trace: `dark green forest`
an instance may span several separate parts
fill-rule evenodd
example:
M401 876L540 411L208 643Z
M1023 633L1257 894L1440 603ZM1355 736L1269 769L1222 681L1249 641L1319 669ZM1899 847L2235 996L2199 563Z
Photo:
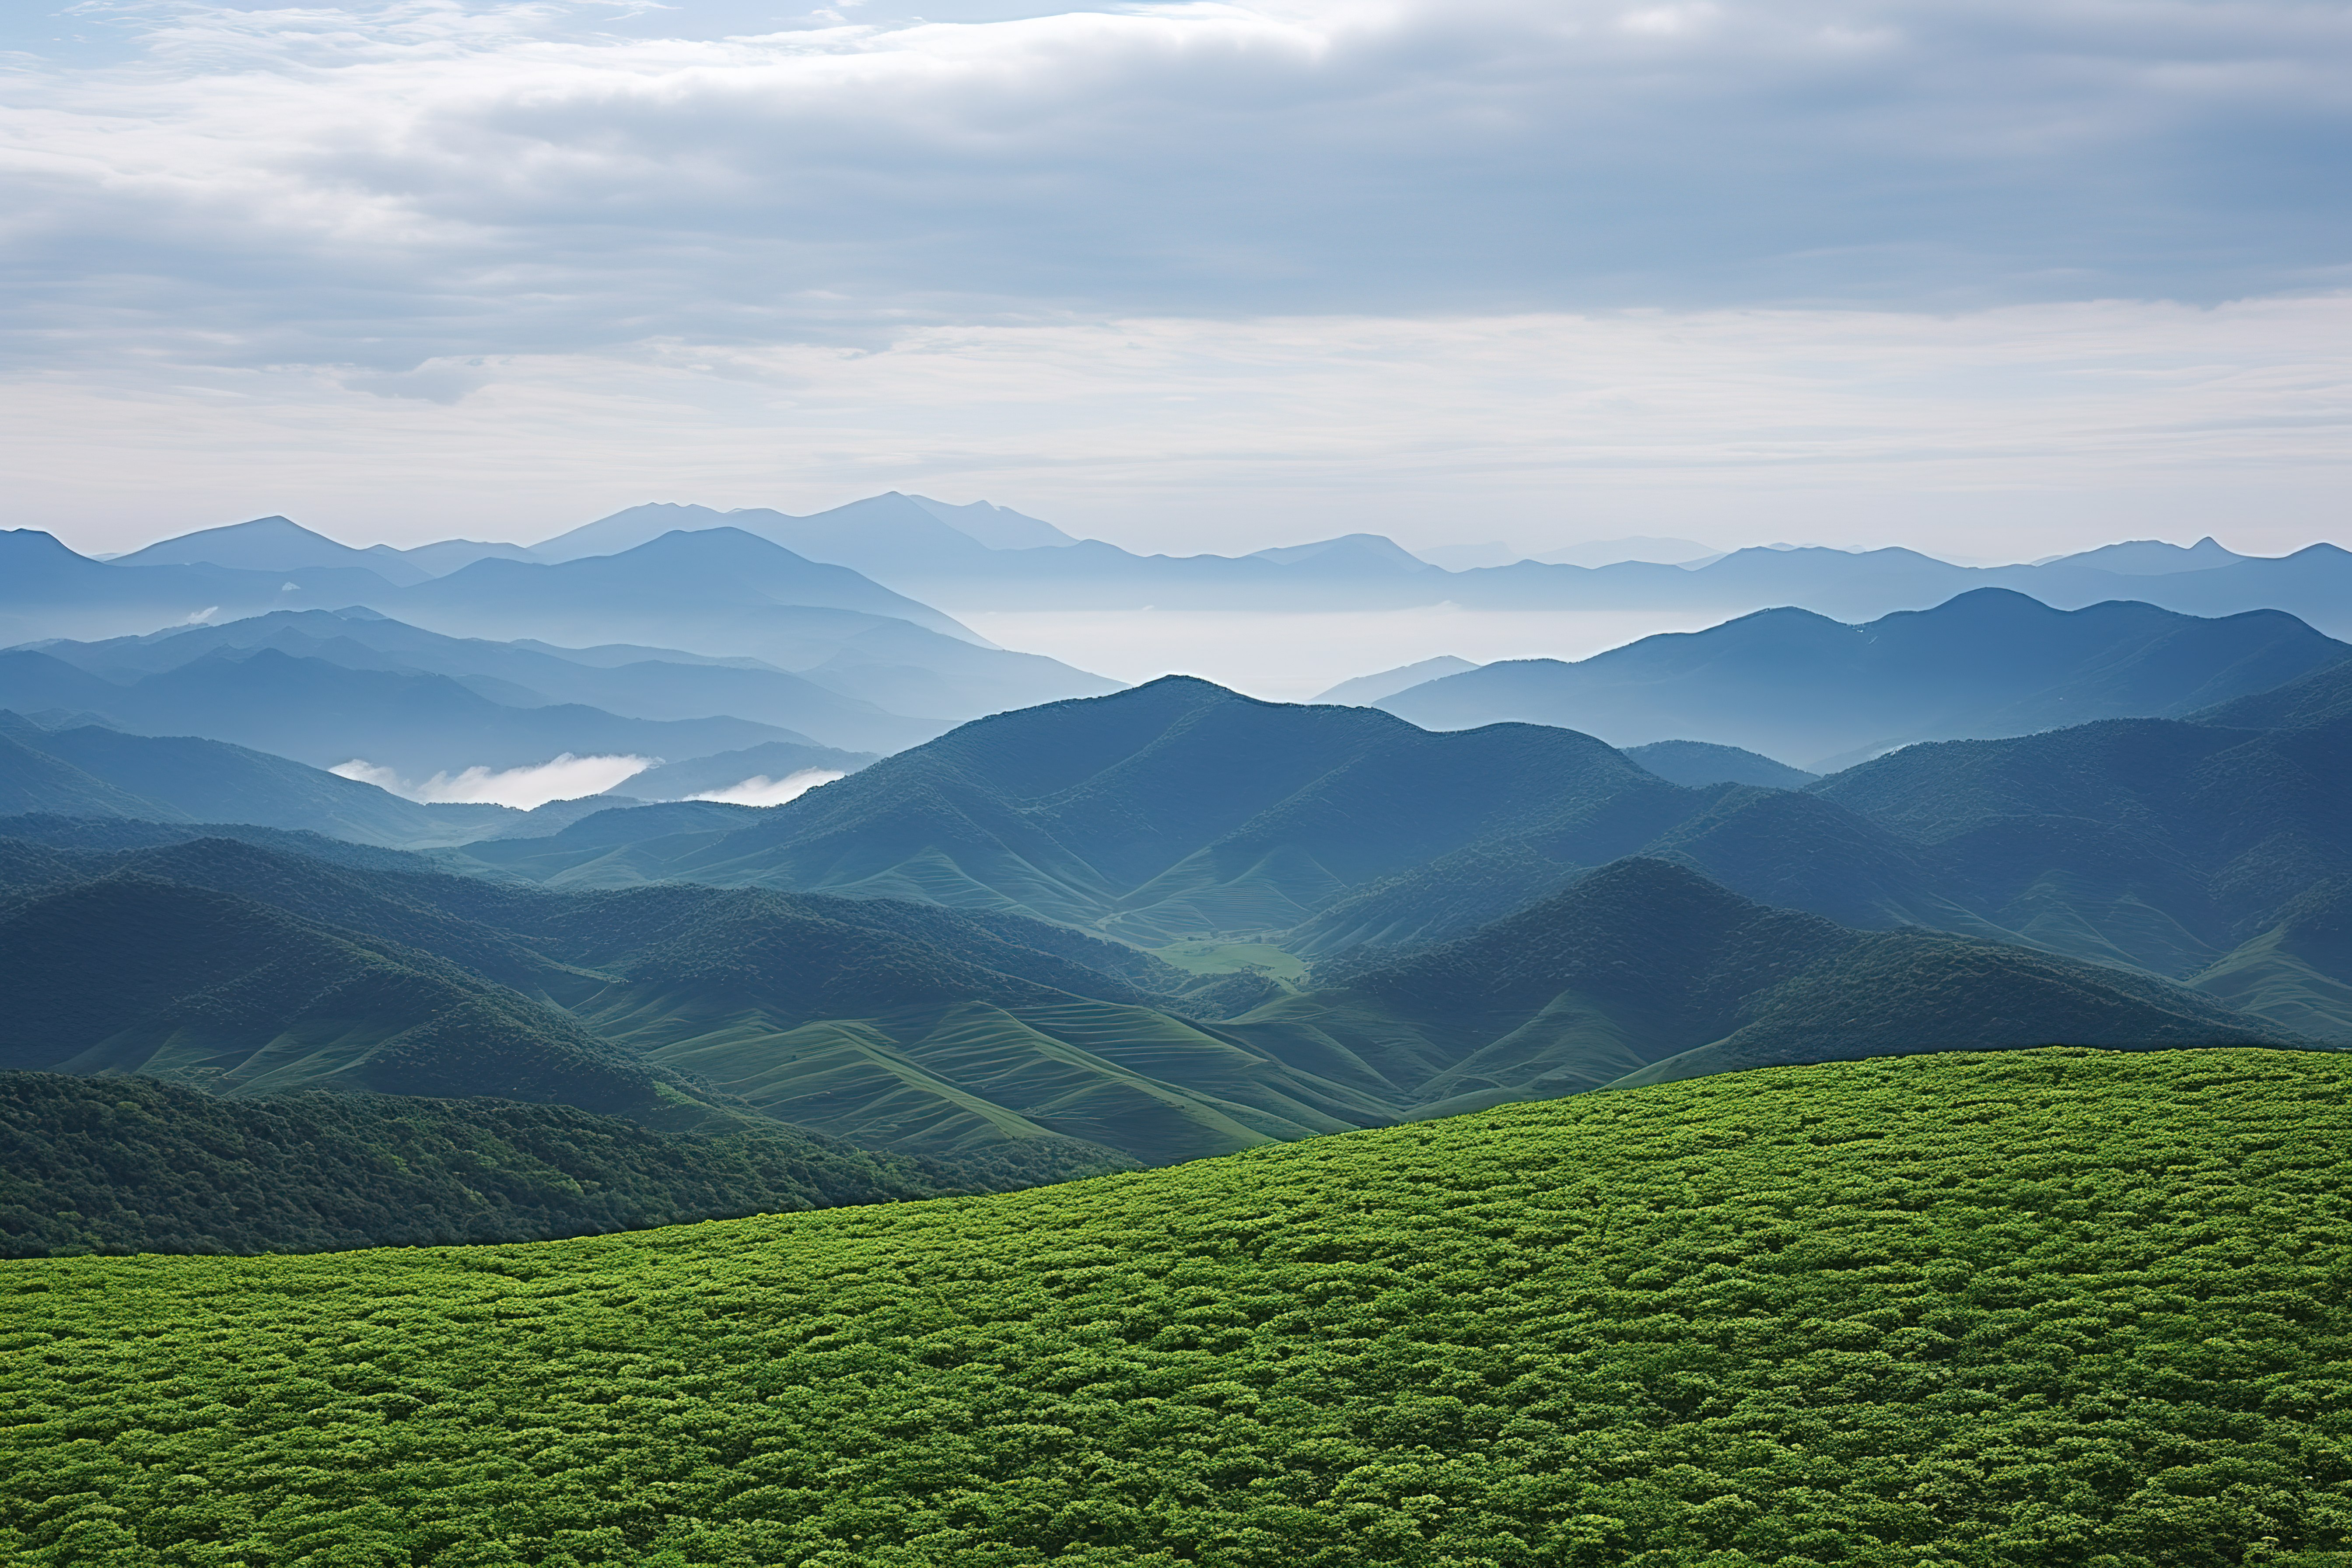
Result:
M2106 1054L2069 1048L1774 1068L1345 1135L1013 1194L827 1210L535 1245L280 1258L75 1258L0 1264L8 1355L0 1367L0 1555L25 1564L1024 1565L1551 1565L1916 1564L2200 1568L2342 1563L2352 1539L2352 1065L2337 1055L2236 1049Z
M747 1116L734 1131L676 1136L562 1105L311 1092L234 1100L131 1075L86 1079L55 1074L0 1072L0 1257L137 1252L247 1253L542 1239L815 1207L997 1191L1120 1169L1131 1163L1094 1146L1045 1140L946 1159L866 1152Z

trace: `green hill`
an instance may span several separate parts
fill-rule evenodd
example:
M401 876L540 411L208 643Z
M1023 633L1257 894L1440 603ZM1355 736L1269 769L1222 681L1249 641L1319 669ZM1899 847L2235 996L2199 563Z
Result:
M18 900L0 918L0 1069L101 1073L136 1072L227 1093L258 1094L316 1087L446 1096L493 1094L631 1116L653 1125L688 1127L736 1115L592 1034L568 1015L421 952L317 925L247 899L147 877L121 873Z
M387 866L335 866L248 842L206 839L100 854L25 845L1 861L0 977L14 1004L0 1020L0 1067L85 1073L137 1071L236 1096L313 1087L567 1103L670 1130L761 1115L877 1149L1060 1168L1051 1152L1073 1141L1150 1164L1601 1086L1632 1075L1928 1049L2069 1044L2306 1044L2287 1018L2325 1024L2325 1005L2285 1012L2291 965L2334 963L2326 942L2302 939L2245 961L2246 983L2230 998L2005 945L1916 931L1875 936L1739 897L1686 867L1653 858L1621 861L1454 942L1387 961L1371 949L1321 961L1307 985L1186 973L1137 950L1013 913L687 884L569 892L426 871L414 856ZM1732 792L1805 817L1835 808L1778 792ZM1785 831L1779 840L1801 854L1818 840Z
M2352 1550L2352 1470L2343 1459L2344 1367L2352 1357L2352 1063L2324 1054L2049 1051L1775 1069L1486 1113L1004 1196L826 1211L531 1246L258 1258L68 1258L0 1265L11 1356L0 1368L0 1556L30 1565L158 1563L877 1565L1534 1568L1562 1564L2079 1564L2122 1568L2335 1564Z
M485 867L555 884L614 886L670 879L910 899L962 908L1009 910L1153 944L1207 931L1288 928L1342 891L1499 832L1544 830L1588 865L1628 852L1689 811L1690 795L1583 734L1509 724L1462 735L1433 735L1372 710L1262 703L1194 679L1171 677L1112 697L1066 701L978 721L743 824L678 833L649 817L643 843L622 846L578 828L526 843L475 844L467 852Z
M234 1100L133 1075L89 1079L40 1073L0 1073L0 1257L104 1252L299 1252L376 1246L535 1240L710 1218L994 1190L1119 1167L1101 1152L1067 1144L1042 1167L992 1160L950 1163L856 1151L786 1128L743 1124L713 1135L670 1135L566 1106L315 1092Z
M1230 1032L1302 1065L1315 1047L1370 1068L1406 1115L1444 1115L1502 1102L1739 1068L1913 1052L2047 1045L2306 1044L2292 1031L2176 984L2020 948L1916 929L1872 934L1742 898L1685 867L1639 858L1603 868L1559 893L1456 940L1401 957L1348 956L1317 965L1318 989L1274 1001L1223 1026Z
M1521 724L1428 734L1367 710L1262 703L1187 678L980 721L774 811L686 818L670 807L604 814L550 837L470 846L450 863L554 887L619 887L674 880L803 889L1020 913L1157 948L1181 940L1274 939L1293 954L1318 960L1363 948L1397 952L1458 939L1627 855L1682 863L1746 897L1875 931L1919 926L2186 982L2193 979L2291 1032L2352 1038L2352 1016L2331 990L2352 974L2307 984L2256 952L2220 973L2315 882L2352 872L2352 829L2339 802L2352 734L2330 705L2342 676L2331 669L2195 720L2116 720L2010 739L1915 745L1794 792L1747 784L1674 784L1582 734ZM2280 726L2221 727L2217 714Z

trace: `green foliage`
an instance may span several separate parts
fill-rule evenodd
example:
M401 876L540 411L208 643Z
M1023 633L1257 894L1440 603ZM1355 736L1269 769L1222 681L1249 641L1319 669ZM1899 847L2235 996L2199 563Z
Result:
M783 1127L749 1127L723 1135L676 1136L563 1106L312 1092L257 1100L227 1100L142 1078L0 1073L0 1256L26 1257L98 1252L247 1253L551 1238L744 1215L999 1190L1122 1167L1122 1162L1083 1145L1034 1139L1014 1156L947 1163L856 1151Z
M2067 1050L1777 1068L1270 1148L1175 1169L1003 1196L814 1213L533 1246L282 1258L58 1258L0 1266L11 1354L0 1377L0 1552L24 1564L687 1564L1498 1568L1739 1563L2175 1568L2320 1563L2351 1549L2352 1065L2330 1056L2223 1050L2128 1055Z

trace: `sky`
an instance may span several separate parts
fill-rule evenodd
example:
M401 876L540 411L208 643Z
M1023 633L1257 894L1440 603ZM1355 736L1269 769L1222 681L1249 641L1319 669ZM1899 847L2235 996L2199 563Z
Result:
M889 489L1004 504L1137 550L1234 552L1366 529L1415 546L1501 541L1529 552L1628 533L1921 548L1972 561L2030 558L2133 536L2277 552L2347 530L2352 418L2352 6L2259 0L1339 0L1106 6L879 0L806 11L768 0L436 0L268 8L146 0L28 1L0 9L0 437L10 518L95 552L274 511L352 542L541 538L645 500L813 510Z

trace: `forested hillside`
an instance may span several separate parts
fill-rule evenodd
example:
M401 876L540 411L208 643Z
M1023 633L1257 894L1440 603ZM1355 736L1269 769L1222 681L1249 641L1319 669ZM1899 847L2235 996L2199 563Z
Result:
M2169 983L2000 944L1925 932L1874 936L1741 898L1685 867L1651 858L1618 862L1456 942L1390 963L1369 952L1294 983L1188 972L1126 945L1012 912L695 884L570 891L449 875L414 857L332 865L275 845L207 837L106 852L20 842L0 858L0 1068L137 1074L247 1098L316 1089L565 1104L677 1133L782 1122L871 1148L1056 1172L1072 1142L1155 1165L1526 1098L1576 1092L1643 1072L1922 1050L2069 1044L2304 1044L2300 1032ZM2300 938L2295 951L2332 964L2332 947Z
M2260 963L2284 909L2322 880L2352 872L2352 846L2335 789L2352 745L2331 666L2252 704L2178 720L2114 720L2007 740L1914 746L1796 790L1731 782L1678 785L1583 735L1521 724L1432 735L1369 710L1265 704L1188 679L981 721L758 817L685 820L671 807L612 812L562 833L452 852L448 864L569 888L671 879L928 900L964 909L1009 910L1153 946L1188 938L1266 937L1318 960L1369 946L1398 951L1454 940L1627 855L1675 860L1748 898L1870 930L1926 927L2192 984ZM2352 1040L2352 1010L2331 987L2352 986L2352 971L2314 970L2227 992L2279 1027ZM1693 780L1759 771L1699 747L1664 765Z
M2048 1051L1780 1068L1493 1111L1006 1196L835 1210L529 1247L377 1252L318 1258L51 1259L0 1265L13 1354L0 1368L0 1554L28 1564L205 1561L738 1564L1179 1564L1531 1568L1577 1563L2090 1563L2131 1568L2328 1563L2352 1548L2352 1475L2341 1461L2342 1368L2352 1356L2352 1066L2310 1053Z
M556 1105L318 1092L232 1100L132 1075L85 1079L52 1074L0 1072L0 1257L137 1252L253 1253L542 1239L762 1213L1000 1190L1120 1169L1125 1163L1105 1151L1045 1141L949 1161L869 1152L747 1117L731 1129L700 1136L663 1135L628 1121Z

